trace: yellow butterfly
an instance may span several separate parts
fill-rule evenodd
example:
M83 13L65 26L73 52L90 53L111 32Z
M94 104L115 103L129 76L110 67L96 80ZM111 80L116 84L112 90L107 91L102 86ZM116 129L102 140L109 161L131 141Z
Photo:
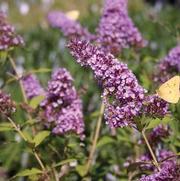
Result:
M79 16L80 12L77 10L71 10L73 11L68 11L66 14L67 17L72 20L77 20Z
M179 92L180 84L180 76L175 76L173 77L159 87L160 88L156 91L159 97L160 97L164 100L170 103L177 103L179 101L180 95L180 90Z

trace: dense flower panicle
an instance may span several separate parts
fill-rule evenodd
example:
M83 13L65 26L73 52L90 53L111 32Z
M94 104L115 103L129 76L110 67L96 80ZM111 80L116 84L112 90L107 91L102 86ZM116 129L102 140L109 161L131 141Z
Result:
M163 139L161 138L165 138L169 136L170 135L170 131L168 126L166 125L160 125L156 127L155 127L149 135L149 139L152 143L153 144L158 143Z
M24 76L23 75L22 80L23 86L28 99L32 99L32 98L37 96L44 95L45 93L45 92L41 86L39 81L35 75L31 74L28 75Z
M16 109L15 104L12 100L10 96L1 90L0 91L0 114L2 115L9 116L14 112L15 112Z
M169 104L158 96L158 95L155 94L155 95L146 96L143 102L143 105L142 114L144 114L151 117L157 117L161 118L165 116L168 112L168 106Z
M62 134L71 131L73 131L82 136L83 136L84 128L83 116L82 109L82 103L78 96L74 86L73 85L73 80L70 74L67 70L63 68L58 68L60 69L55 70L53 74L52 73L52 78L48 83L48 87L45 100L41 103L41 106L44 111L44 116L47 120L47 123L51 126L53 126L53 132L56 134Z
M127 48L131 46L140 47L142 47L146 45L146 41L143 39L141 34L134 24L131 19L128 15L127 4L128 6L128 0L105 0L102 18L101 18L98 29L97 30L97 41L100 45L106 51L108 51L114 54L118 54L123 48Z
M61 134L65 132L71 131L75 131L76 133L82 135L83 137L82 133L84 132L84 126L82 110L82 102L78 97L76 100L72 101L72 103L68 106L62 109L58 115L56 126L53 130L54 133L57 134Z
M178 164L177 163L176 157L172 157L174 156L173 152L166 150L159 150L157 154L156 155L158 161L160 165L161 170L159 172L155 166L151 165L151 167L147 168L146 166L147 170L152 170L154 173L150 175L146 176L145 175L139 180L142 181L176 181L180 181L180 168ZM142 161L150 161L151 159L150 155L145 155L147 156L143 156L139 159Z
M175 48L171 49L167 56L163 58L160 62L157 67L157 72L155 76L155 82L164 82L168 80L170 78L175 74L180 73L180 45L176 46Z
M59 28L64 34L66 36L69 38L78 38L90 40L94 38L94 36L93 35L89 33L87 29L83 27L77 22L68 18L65 14L59 11L53 11L48 14L48 21L51 26L57 28Z
M180 181L180 165L176 164L167 164L163 166L159 172L156 172L150 175L146 176L141 176L143 177L139 180L142 181Z
M72 40L68 46L70 49L72 54L82 66L89 66L93 71L96 78L102 86L103 90L103 95L106 106L105 116L108 122L111 127L121 127L129 125L132 121L132 118L138 114L142 106L142 102L144 97L145 90L139 85L137 80L134 74L128 69L127 65L121 62L114 58L114 56L108 53L107 54L103 51L95 47L84 41ZM108 99L112 97L116 99L113 103L109 103Z
M7 50L15 46L23 45L24 43L24 41L22 37L18 35L16 35L15 28L11 25L8 23L7 23L5 15L1 12L0 13L0 51L5 50Z

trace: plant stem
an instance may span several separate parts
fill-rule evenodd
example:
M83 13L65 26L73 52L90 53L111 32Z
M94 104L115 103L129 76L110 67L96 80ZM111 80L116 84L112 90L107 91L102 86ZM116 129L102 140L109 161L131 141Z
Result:
M45 171L45 167L41 160L39 156L35 150L33 150L33 153L37 160L43 171L44 169Z
M17 69L16 65L13 59L9 56L9 59L11 64L13 68L19 81L19 83L21 90L24 102L27 103L28 103L27 97L25 93L24 87L23 86L22 81L19 80L21 77L20 77L18 72Z
M20 129L10 117L7 117L7 118L15 129L23 139L26 143L27 142L29 141L27 139L23 133ZM45 167L42 162L36 151L37 150L33 150L33 153L38 162L42 169L43 170L45 170Z
M21 80L20 81L21 77L18 72L17 69L16 65L12 57L10 56L8 56L11 64L14 70L19 81L18 80L19 84L23 98L24 102L27 104L28 104L28 100L26 95L22 81ZM32 127L33 136L34 134L35 136L36 131L34 127ZM32 120L32 118L30 114L27 114L29 120Z
M89 171L90 167L92 163L93 158L96 148L98 137L99 137L100 129L102 122L104 110L104 103L101 104L101 105L99 117L97 121L97 123L94 137L92 145L88 159L86 166L86 175Z
M142 135L148 148L153 159L154 164L158 169L160 172L160 168L158 162L154 153L147 138L145 134L145 130L142 130Z
M17 69L16 65L12 57L10 56L8 56L11 64L14 70L19 81L20 88L22 93L23 99L26 104L28 104L28 100L25 92L24 87L21 80L20 81L21 77L18 72ZM27 143L27 140L23 133L21 131L16 125L12 119L8 118L8 119L16 130ZM37 150L33 150L33 153L35 157L42 169L43 170L45 170L45 167L42 162L36 151ZM32 120L32 118L30 114L27 114L29 120ZM32 131L35 136L35 131L34 127L32 127Z
M27 142L27 140L23 133L20 129L14 122L10 117L7 117L7 118L15 129L24 140L25 141Z

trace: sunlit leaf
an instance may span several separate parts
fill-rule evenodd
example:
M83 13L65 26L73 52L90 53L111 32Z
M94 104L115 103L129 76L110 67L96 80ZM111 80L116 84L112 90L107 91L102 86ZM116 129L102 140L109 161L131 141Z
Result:
M154 128L160 124L161 123L161 119L157 118L156 119L152 119L149 123L147 127L144 129L150 129Z
M50 135L50 131L42 131L40 132L34 137L33 142L35 143L35 147L36 147L44 141L44 139Z
M76 171L80 174L79 175L83 177L86 175L86 166L84 165L79 165L76 167Z
M33 139L31 134L29 134L31 133L25 130L21 131L23 132L23 134L29 143L33 143Z
M53 167L57 167L68 163L76 161L76 159L72 159L74 158L70 159L69 159L61 161L60 162L55 164Z
M9 131L14 130L13 126L9 123L1 123L0 126L0 132Z
M42 171L36 168L31 168L33 169L27 169L19 172L15 177L27 176L32 175L41 174L42 172Z
M30 104L29 102L30 107L35 108L33 109L37 108L40 103L44 100L45 96L41 95L39 96L37 96L31 99Z

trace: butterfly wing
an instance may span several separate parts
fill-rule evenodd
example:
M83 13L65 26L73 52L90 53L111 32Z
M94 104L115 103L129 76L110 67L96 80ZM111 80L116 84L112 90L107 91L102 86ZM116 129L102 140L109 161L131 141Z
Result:
M71 10L73 11L68 11L66 14L67 17L72 20L77 20L79 16L79 14L80 14L78 10Z
M160 86L158 90L157 89L157 93L159 96L160 97L166 101L170 103L177 103L179 100L180 94L179 90L180 82L180 76L175 76Z

